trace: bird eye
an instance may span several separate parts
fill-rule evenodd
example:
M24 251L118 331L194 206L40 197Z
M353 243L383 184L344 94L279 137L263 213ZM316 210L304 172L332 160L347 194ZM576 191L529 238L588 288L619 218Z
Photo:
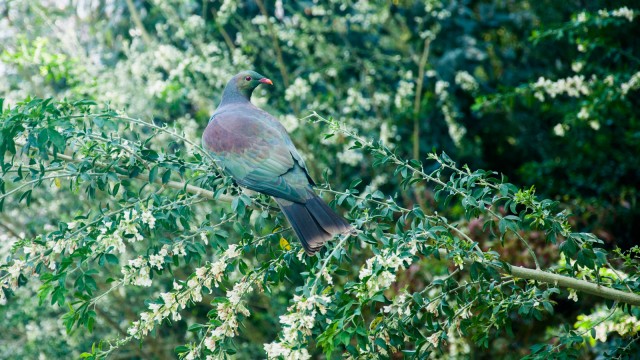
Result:
M252 80L251 76L248 76L244 79L247 81L251 81Z

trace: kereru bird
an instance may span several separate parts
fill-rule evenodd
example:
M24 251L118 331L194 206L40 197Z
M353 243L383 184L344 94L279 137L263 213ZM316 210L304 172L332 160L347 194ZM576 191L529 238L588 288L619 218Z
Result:
M240 185L249 189L272 196L282 210L301 242L307 254L312 255L335 235L352 231L353 227L343 218L335 213L312 189L315 184L310 175L303 159L295 147L283 125L267 112L253 105L250 101L253 90L261 84L273 85L271 80L253 71L243 71L231 78L224 89L221 102L209 121L202 137L204 147Z

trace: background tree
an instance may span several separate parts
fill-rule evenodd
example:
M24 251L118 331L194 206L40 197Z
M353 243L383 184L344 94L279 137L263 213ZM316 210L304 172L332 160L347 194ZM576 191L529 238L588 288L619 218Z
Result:
M467 357L476 352L501 357L577 357L636 354L638 289L636 233L638 191L637 90L640 85L637 10L606 2L367 2L159 1L9 1L0 5L0 65L2 178L0 182L2 243L0 310L9 330L0 336L1 357L66 357L68 353L128 358L203 357L237 353L240 358L270 357L302 358L323 353L351 357ZM275 80L276 88L256 94L255 103L280 116L318 179L330 180L321 192L360 229L356 238L338 238L319 257L305 258L283 219L266 198L244 195L199 146L199 138L229 76L244 68L253 68Z

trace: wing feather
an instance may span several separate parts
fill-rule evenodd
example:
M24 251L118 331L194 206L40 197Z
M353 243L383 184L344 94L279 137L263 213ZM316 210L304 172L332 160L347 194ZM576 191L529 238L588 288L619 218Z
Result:
M242 107L230 108L214 113L203 135L203 146L215 157L220 160L223 166L234 178L240 185L259 192L296 202L304 202L310 198L312 193L310 186L313 182L309 176L305 165L283 126L267 113L257 108L246 109L246 105Z

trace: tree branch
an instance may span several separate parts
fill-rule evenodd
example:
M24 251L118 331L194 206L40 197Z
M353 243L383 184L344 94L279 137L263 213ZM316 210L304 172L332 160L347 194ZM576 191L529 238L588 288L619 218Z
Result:
M431 37L427 37L424 42L423 52L419 62L419 66L416 91L414 102L414 107L413 112L414 120L413 143L413 159L420 159L420 124L419 117L420 105L422 94L422 90L424 82L424 78L425 68L429 53Z
M154 183L177 190L183 190L194 195L201 196L208 199L221 201L231 203L234 198L233 196L222 194L216 197L213 191L208 190L184 182L170 181L163 184L160 178L153 180ZM84 159L76 159L71 156L63 154L57 154L57 157L66 161L78 163ZM139 174L133 178L148 182L149 182L149 174Z
M163 184L160 178L153 180L154 183L177 190L183 190L191 194L203 197L211 200L215 200L230 203L233 201L234 197L229 195L221 194L216 198L214 192L206 189L183 182L169 181ZM75 158L69 155L58 153L60 154L56 154L57 158L61 159L68 162L78 163L84 160ZM149 183L149 174L140 174L132 178L141 180ZM26 143L16 142L16 145L22 146ZM97 165L106 167L106 165L98 162L96 162ZM40 177L38 181L43 180Z
M132 19L137 28L140 30L142 37L144 41L147 46L151 44L152 42L151 38L148 33L144 27L140 17L134 4L132 0L126 0L127 5Z
M621 302L636 306L640 306L640 295L615 289L590 282L544 271L545 270L532 269L518 266L514 266L509 264L510 274L515 277L524 279L533 280L543 283L564 288L568 288L576 290L603 298ZM504 268L496 265L480 261L485 265L490 266L499 271L505 273ZM441 257L446 257L448 253L447 250L441 249L439 250ZM464 259L465 264L471 264L475 262L473 259Z

